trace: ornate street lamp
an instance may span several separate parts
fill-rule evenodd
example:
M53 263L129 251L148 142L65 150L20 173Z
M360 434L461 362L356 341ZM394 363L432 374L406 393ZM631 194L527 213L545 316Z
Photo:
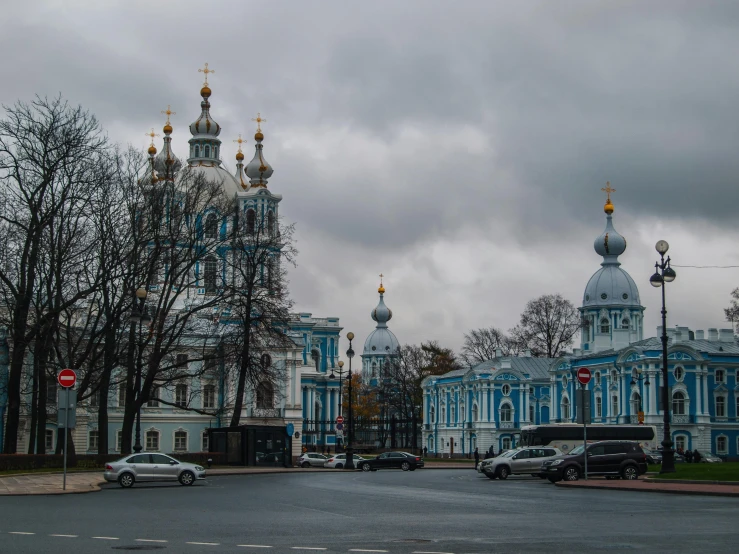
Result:
M138 354L134 350L134 354L131 358L131 364L135 367L129 367L129 371L133 373L135 370L135 400L137 404L137 410L135 428L135 441L133 449L136 454L142 451L141 436L141 402L140 404L142 369L141 364L139 359L141 355L141 347L139 340L142 324L148 324L151 320L146 308L145 303L147 295L147 290L143 287L139 287L135 292L134 302L130 318L131 328L130 337L136 339L130 348L138 347ZM136 334L136 326L137 322L139 334Z
M352 407L353 407L352 388L352 376L351 363L355 353L352 348L352 341L354 338L354 333L352 332L347 333L347 338L349 341L349 347L346 353L349 360L348 379L349 384L348 387L349 400L348 409L347 436L346 460L345 469L350 470L354 470L355 468L353 460L353 433L354 429Z
M669 244L663 240L659 240L655 247L660 256L660 261L655 263L655 272L650 278L650 282L653 286L662 288L662 334L661 338L662 346L662 370L664 430L662 443L663 449L663 458L660 473L675 473L673 446L670 429L670 404L668 380L668 359L667 346L668 340L666 328L665 283L673 282L676 277L676 273L670 266L670 256L665 261L664 254L669 250Z

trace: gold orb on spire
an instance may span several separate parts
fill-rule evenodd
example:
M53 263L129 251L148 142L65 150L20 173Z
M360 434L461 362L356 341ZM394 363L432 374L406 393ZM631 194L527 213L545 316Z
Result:
M238 151L236 155L236 160L241 163L244 159L244 155L242 151L242 144L246 142L246 140L242 139L242 137L240 133L237 139L232 142L238 143Z
M611 182L607 182L605 187L601 189L603 191L607 193L607 201L604 207L604 212L610 216L614 210L614 206L611 201L610 197L610 193L616 191L616 189L611 188L610 183Z
M214 70L208 68L208 63L204 63L204 68L198 69L198 72L204 73L205 77L204 84L200 92L201 96L205 99L209 98L211 95L211 90L208 85L208 76L210 73L214 73Z
M382 275L384 274L380 274L381 280L380 287L379 285L378 292L380 294L384 294L385 292L385 288L384 288L382 280L384 276Z
M266 122L267 120L263 118L261 118L261 113L260 115L259 111L256 118L252 118L252 121L256 121L258 125L257 126L257 130L255 134L255 140L257 141L261 141L265 138L261 130L261 124L262 122Z
M150 137L151 139L151 143L147 151L150 156L154 156L157 152L157 150L155 146L154 145L154 137L160 136L159 135L155 133L153 127L150 132L146 133L145 134L145 135Z

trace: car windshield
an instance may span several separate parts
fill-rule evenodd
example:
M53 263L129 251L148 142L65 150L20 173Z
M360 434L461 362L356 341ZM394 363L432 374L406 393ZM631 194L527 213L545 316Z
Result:
M512 456L519 452L519 449L513 449L515 450L510 450L503 453L500 457L505 458L511 457Z
M583 453L584 449L584 446L579 446L571 450L569 454L572 455L577 455Z

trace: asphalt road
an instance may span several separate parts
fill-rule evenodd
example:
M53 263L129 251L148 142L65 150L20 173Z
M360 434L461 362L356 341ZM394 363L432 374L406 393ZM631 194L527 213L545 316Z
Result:
M260 552L269 554L379 552L393 554L527 552L736 552L739 535L739 502L732 498L706 497L595 490L572 490L555 487L546 481L528 477L492 481L471 470L424 470L412 472L382 471L369 473L332 471L308 473L212 477L189 488L174 484L140 484L125 490L113 485L92 494L36 497L0 497L0 552L33 552L88 553L145 550L184 553Z

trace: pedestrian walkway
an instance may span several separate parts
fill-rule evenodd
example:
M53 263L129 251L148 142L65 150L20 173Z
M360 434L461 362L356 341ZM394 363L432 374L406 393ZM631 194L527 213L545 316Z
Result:
M674 481L664 482L655 479L623 480L590 479L574 481L561 481L556 483L557 486L567 488L579 488L602 489L620 490L642 492L651 492L694 495L725 496L739 497L739 485L729 485L712 483L688 482L678 482Z
M69 494L93 492L101 490L100 486L105 484L101 470L94 472L76 472L68 473L66 490L62 490L63 482L63 473L24 474L0 476L0 496L17 495L38 495ZM319 468L305 468L265 467L241 467L215 468L206 470L207 476L276 474L277 473L298 473L321 472L340 473L342 471ZM426 464L426 469L472 469L470 464L448 462L430 462Z

